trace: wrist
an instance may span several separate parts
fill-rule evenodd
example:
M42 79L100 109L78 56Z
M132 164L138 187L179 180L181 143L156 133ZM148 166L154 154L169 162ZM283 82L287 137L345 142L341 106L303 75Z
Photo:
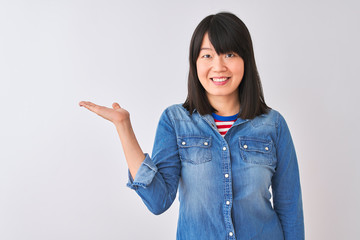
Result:
M131 126L131 123L129 118L124 118L126 119L123 119L112 123L114 124L116 128L120 128L129 127Z

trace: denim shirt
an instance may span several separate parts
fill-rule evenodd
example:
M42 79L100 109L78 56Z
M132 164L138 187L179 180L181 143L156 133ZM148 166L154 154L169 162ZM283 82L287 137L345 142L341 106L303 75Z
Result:
M239 239L244 240L257 239L261 240L304 239L304 226L301 191L297 158L290 132L283 116L274 109L253 119L243 119L239 118L222 138L211 115L201 115L195 110L192 115L180 104L169 106L162 114L157 128L152 157L145 153L145 159L133 180L130 174L127 186L135 190L150 211L155 214L160 214L167 210L173 202L179 189L178 199L180 203L177 233L177 240L212 240ZM273 196L273 205L270 201Z

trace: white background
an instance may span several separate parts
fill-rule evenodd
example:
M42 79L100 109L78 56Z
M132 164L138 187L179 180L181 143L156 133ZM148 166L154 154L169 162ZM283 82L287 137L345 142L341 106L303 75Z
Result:
M84 239L88 240L107 239L175 239L178 207L177 198L170 210L159 216L151 215L135 192L126 187L127 168L117 133L113 125L95 114L78 106L78 101L85 100L108 106L115 101L130 112L133 125L143 151L151 153L156 126L161 113L167 106L184 101L187 93L188 51L191 36L197 24L206 16L224 10L233 12L245 22L252 35L258 68L262 80L266 102L284 116L290 128L297 152L301 177L307 239L325 240L354 239L360 235L359 220L360 208L359 165L359 115L358 104L360 40L360 14L358 1L269 1L265 0L231 1L148 1L82 0L34 1L0 0L0 107L0 240Z

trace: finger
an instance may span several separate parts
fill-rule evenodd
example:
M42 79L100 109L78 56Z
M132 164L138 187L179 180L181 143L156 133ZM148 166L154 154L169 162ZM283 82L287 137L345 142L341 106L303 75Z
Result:
M121 108L119 104L115 102L112 104L113 109L120 109Z
M96 112L96 111L99 107L99 106L91 102L87 101L83 101L79 103L80 105L81 106L82 106L90 110L91 111Z
M81 106L85 106L94 105L92 102L86 101L80 101L79 104Z
M97 105L91 102L87 101L82 101L78 104L81 106L85 106L90 107L98 106Z

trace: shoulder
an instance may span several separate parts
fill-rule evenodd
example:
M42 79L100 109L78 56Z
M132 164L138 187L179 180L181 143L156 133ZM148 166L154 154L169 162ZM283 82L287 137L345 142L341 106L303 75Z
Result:
M271 109L272 113L269 113L273 116L272 117L274 120L275 125L277 128L282 127L287 127L287 124L284 116L279 111Z
M288 127L287 123L284 117L279 111L274 109L270 109L267 113L263 114L260 115L250 121L251 125L256 129L258 129L261 133L261 131L265 131L269 133L273 138L274 142L278 145L281 138L283 142L284 141L289 137L290 137L290 131Z
M280 112L275 109L271 108L272 109L269 109L267 113L262 114L251 120L252 125L256 127L257 126L263 125L267 125L277 127L282 119L284 119Z
M267 121L271 122L275 127L277 141L276 142L278 143L280 138L285 139L288 137L292 138L291 137L290 130L284 116L279 111L272 109L271 109L267 115L266 113L267 117L265 118L272 119Z
M178 103L180 104L174 104L169 106L163 111L163 115L165 115L171 119L176 120L186 120L191 118L189 111L182 106L182 103Z

